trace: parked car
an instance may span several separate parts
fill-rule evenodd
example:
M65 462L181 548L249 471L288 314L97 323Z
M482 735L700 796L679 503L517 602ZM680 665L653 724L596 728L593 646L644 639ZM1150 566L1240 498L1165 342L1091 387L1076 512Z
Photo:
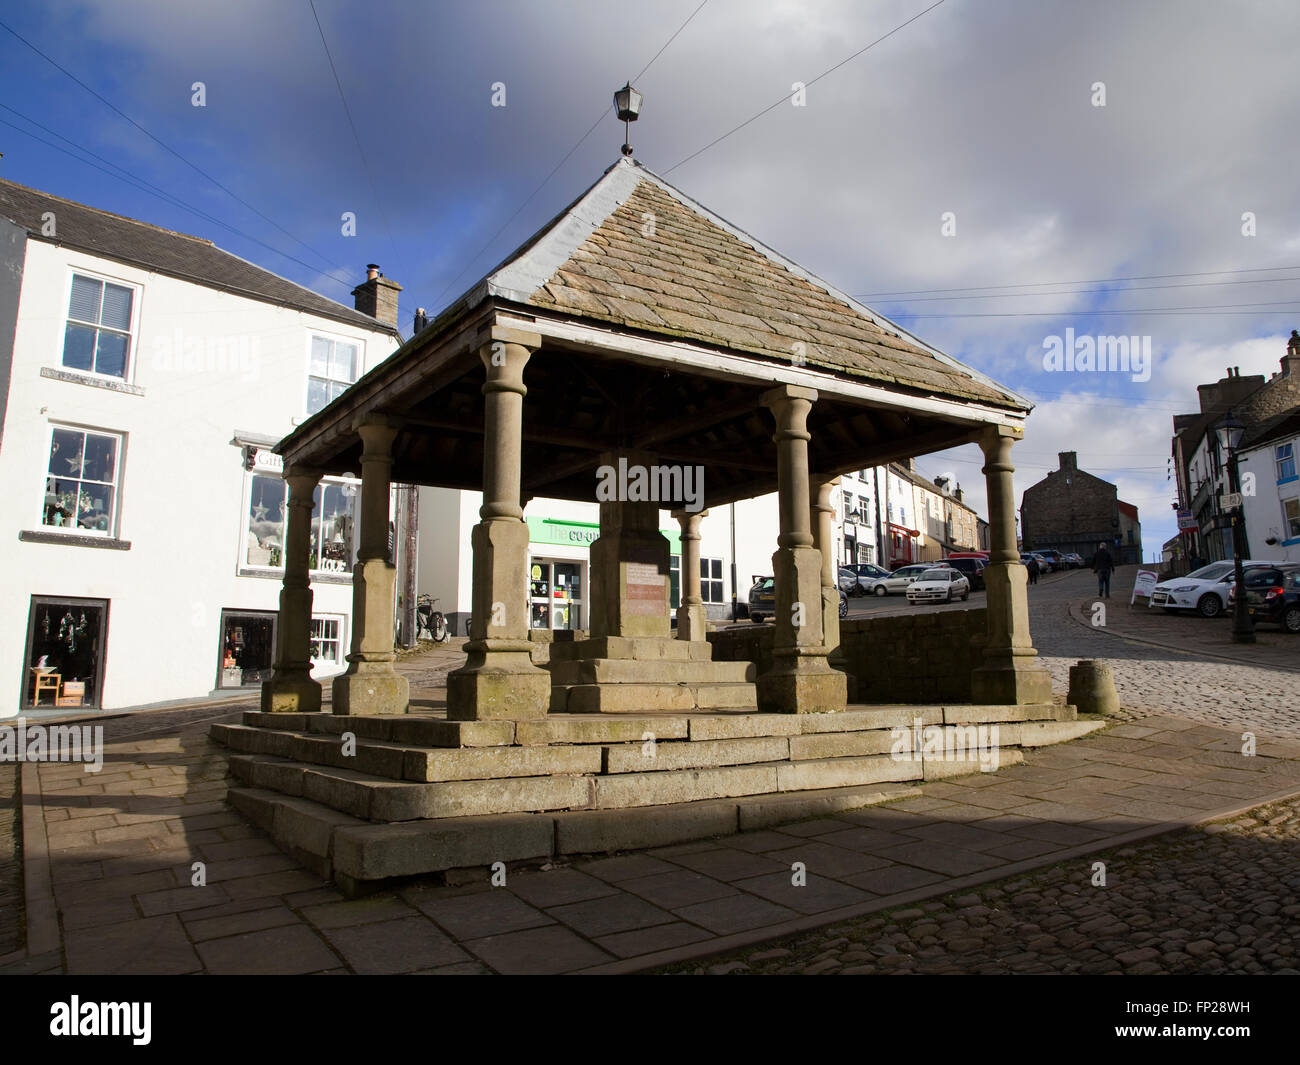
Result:
M759 577L751 588L748 597L748 615L751 621L758 624L770 619L775 611L774 577ZM846 617L848 612L848 598L842 586L839 590L839 599L838 614L840 618Z
M872 582L890 575L888 571L879 566L869 563L849 563L841 567L841 573L846 570L851 571L855 576L856 590L845 588L849 595L860 595L868 593Z
M990 559L990 552L986 551L971 551L969 552L952 552L947 557L948 559L961 558L974 558L981 559L987 564Z
M838 584L840 591L850 595L855 595L862 594L858 582L857 575L848 566L842 566L838 568Z
M1168 612L1179 610L1195 610L1203 617L1212 618L1221 614L1227 607L1230 586L1235 583L1234 561L1225 560L1208 564L1183 577L1177 577L1156 584L1149 600L1149 607L1161 607ZM1253 568L1270 563L1251 560L1242 562L1244 567Z
M1279 564L1281 565L1252 567L1249 572L1243 573L1248 611L1257 623L1279 624L1285 632L1300 634L1300 564ZM1235 608L1236 584L1234 578L1229 591L1229 605Z
M968 579L971 590L982 590L985 586L983 573L987 564L986 560L976 557L964 556L950 556L942 560L951 567L963 573Z
M914 605L921 602L951 602L955 599L968 600L970 593L970 581L960 571L948 566L927 569L907 587L906 595L909 602Z
M1064 555L1068 568L1074 569L1080 568L1084 565L1084 561L1081 555L1073 552L1069 552Z
M1063 553L1055 549L1037 549L1034 553L1048 560L1051 564L1053 570L1061 570L1065 569L1067 565Z
M911 582L930 569L934 568L934 564L913 564L901 567L886 576L872 581L868 586L868 591L875 595L882 596L889 594L904 594Z
M748 609L750 620L756 623L761 623L774 614L775 606L774 577L758 577L748 593Z
M1048 555L1042 552L1036 551L1027 553L1038 561L1040 569L1040 574L1048 574L1060 568L1060 566Z

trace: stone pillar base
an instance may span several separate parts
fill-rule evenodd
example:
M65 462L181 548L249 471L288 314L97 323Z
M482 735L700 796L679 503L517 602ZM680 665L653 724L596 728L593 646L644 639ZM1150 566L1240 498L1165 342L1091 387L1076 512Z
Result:
M394 672L390 663L356 663L357 670L335 677L332 683L332 712L337 715L360 715L405 714L409 709L409 683L407 678Z
M700 605L679 607L676 614L677 622L676 639L680 640L701 642L707 640L707 621L704 607Z
M306 674L280 676L278 672L261 685L260 708L262 712L304 713L321 711L322 703L322 686Z
M532 664L530 653L526 651L471 651L467 665L449 674L447 680L448 719L460 721L498 719L522 720L544 717L549 712L552 684L550 672Z
M973 704L1016 705L1051 703L1053 699L1051 675L1042 665L1035 662L1032 657L1016 657L996 663L990 662L974 670L971 675L971 700Z
M781 660L773 669L759 678L757 683L758 706L761 713L827 713L844 711L847 706L847 675L827 665L825 657L813 655Z

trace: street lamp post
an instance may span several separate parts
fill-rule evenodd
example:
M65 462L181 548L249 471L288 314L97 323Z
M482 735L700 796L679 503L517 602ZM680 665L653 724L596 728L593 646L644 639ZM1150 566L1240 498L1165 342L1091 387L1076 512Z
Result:
M1239 643L1256 643L1256 638L1254 626L1247 604L1243 565L1244 502L1240 498L1240 491L1237 449L1245 429L1245 425L1230 412L1214 426L1221 452L1225 455L1228 468L1230 490L1238 499L1238 505L1230 509L1233 535L1235 598L1232 626L1232 640Z

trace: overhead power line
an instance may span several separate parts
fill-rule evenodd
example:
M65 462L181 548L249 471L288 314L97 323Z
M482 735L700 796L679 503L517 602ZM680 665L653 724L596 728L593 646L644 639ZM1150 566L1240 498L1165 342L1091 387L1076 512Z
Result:
M924 302L950 302L959 300L1010 299L1030 297L1046 297L1068 295L1118 295L1133 292L1233 285L1257 285L1271 283L1300 281L1300 275L1275 278L1262 278L1152 285L1131 286L1123 288L1072 289L1036 292L995 292L991 293L949 296L922 296L885 300L889 304ZM866 297L853 297L860 300Z
M433 308L439 308L444 298L519 215L554 177L564 165L591 135L613 108L611 102L600 114L587 130L488 240L467 262L465 267L444 287L432 303ZM709 0L704 0L676 30L633 80L639 80L706 5Z
M891 37L939 6L946 0L937 1L883 35L803 84L805 88L810 87L867 52L878 44ZM777 108L789 102L791 96L787 93L779 99L662 172L666 175L723 141Z
M273 226L283 234L328 264L329 258L318 250L300 239L269 216L244 199L209 173L162 140L82 80L4 22L0 20L0 26L28 48L77 84L171 155L199 174L237 202ZM319 272L320 267L308 267Z

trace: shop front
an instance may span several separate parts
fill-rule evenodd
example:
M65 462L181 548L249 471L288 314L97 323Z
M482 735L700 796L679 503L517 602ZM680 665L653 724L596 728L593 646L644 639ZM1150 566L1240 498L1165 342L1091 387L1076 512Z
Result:
M590 545L599 535L599 524L529 515L526 519L530 534L529 593L530 627L534 629L581 630L589 626L588 563ZM673 530L660 530L669 540L674 563L680 555L680 532Z
M30 602L27 642L21 701L23 707L70 707L97 708L101 705L109 600L33 595Z

